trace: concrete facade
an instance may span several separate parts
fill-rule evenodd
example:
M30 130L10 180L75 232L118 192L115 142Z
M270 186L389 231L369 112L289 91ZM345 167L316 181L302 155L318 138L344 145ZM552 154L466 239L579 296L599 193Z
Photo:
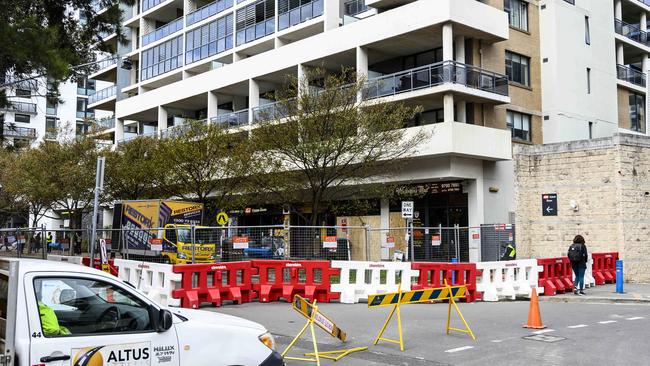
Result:
M628 134L616 134L612 137L537 146L519 146L515 148L514 157L516 175L515 192L518 253L523 257L545 257L564 256L574 236L580 234L584 236L590 252L618 252L625 263L625 276L627 281L650 282L650 177L650 137ZM556 193L558 197L558 216L542 216L542 194Z

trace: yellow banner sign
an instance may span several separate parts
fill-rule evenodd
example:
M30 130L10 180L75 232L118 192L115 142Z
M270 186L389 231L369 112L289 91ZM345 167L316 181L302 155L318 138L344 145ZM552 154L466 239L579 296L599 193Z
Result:
M448 300L452 297L456 299L465 297L467 291L466 286L462 285L463 286L455 286L417 290L401 292L401 299L399 292L373 295L368 295L368 307L371 308L385 306L393 306L397 304L407 304L443 300Z
M313 319L313 323L315 324L332 336L342 341L346 341L346 333L335 325L336 324L326 316L318 311L314 314L314 306L308 300L296 295L293 302L293 308L307 319Z

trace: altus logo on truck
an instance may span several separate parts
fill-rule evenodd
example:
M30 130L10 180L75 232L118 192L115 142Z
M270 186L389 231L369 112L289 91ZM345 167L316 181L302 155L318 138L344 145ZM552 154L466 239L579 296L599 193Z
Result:
M134 344L111 345L107 346L89 347L81 349L73 349L71 353L75 354L73 360L73 366L142 366L151 364L150 355L150 343L136 343Z

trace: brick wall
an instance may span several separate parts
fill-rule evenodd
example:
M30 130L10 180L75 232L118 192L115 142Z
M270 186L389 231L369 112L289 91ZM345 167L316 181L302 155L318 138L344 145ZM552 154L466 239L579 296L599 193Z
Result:
M650 138L636 135L619 134L608 138L535 146L515 146L515 189L517 236L518 251L522 256L531 257L557 256L565 253L573 237L578 233L584 236L591 252L618 251L625 262L626 280L638 282L650 282ZM546 193L556 193L558 197L558 216L542 216L542 195ZM577 211L570 208L572 199L579 206Z

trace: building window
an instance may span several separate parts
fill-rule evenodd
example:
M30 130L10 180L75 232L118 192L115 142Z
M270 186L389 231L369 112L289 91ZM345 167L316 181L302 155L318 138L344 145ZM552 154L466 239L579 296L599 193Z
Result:
M57 108L56 97L49 95L47 95L45 99L46 99L46 114L49 115L56 115L57 113Z
M143 51L141 54L141 80L146 80L170 71L180 67L183 65L183 61L182 57L183 51L183 37L182 35Z
M275 7L274 0L260 0L255 3L241 8L237 10L236 19L236 42L238 46L255 40L265 36L271 34L275 31Z
M645 133L646 129L645 122L645 97L646 96L634 93L629 94L629 104L630 108L629 111L631 124L630 125L630 129L634 131L639 132Z
M185 63L189 64L225 51L233 48L233 14L228 15L220 18L186 33L186 46Z
M506 74L509 80L516 83L526 86L530 86L530 58L525 56L508 51L506 51L505 63L506 69Z
M282 30L322 15L323 13L323 0L278 0L278 29Z
M587 87L587 94L591 94L591 69L589 68L586 69Z
M30 115L22 114L15 114L15 119L14 117L15 122L24 123L30 123Z
M16 89L16 97L25 98L31 98L31 91L27 89Z
M570 4L575 5L575 0L563 0L566 2Z
M587 16L585 16L585 43L588 45L590 45L590 30L589 17Z
M512 139L522 141L532 141L531 130L531 116L527 114L520 113L512 111L507 111L507 126L511 129Z
M589 139L592 139L593 137L593 122L588 122L588 131Z
M526 31L528 31L528 3L522 0L504 0L504 11L508 12L509 18L509 23L512 27Z

